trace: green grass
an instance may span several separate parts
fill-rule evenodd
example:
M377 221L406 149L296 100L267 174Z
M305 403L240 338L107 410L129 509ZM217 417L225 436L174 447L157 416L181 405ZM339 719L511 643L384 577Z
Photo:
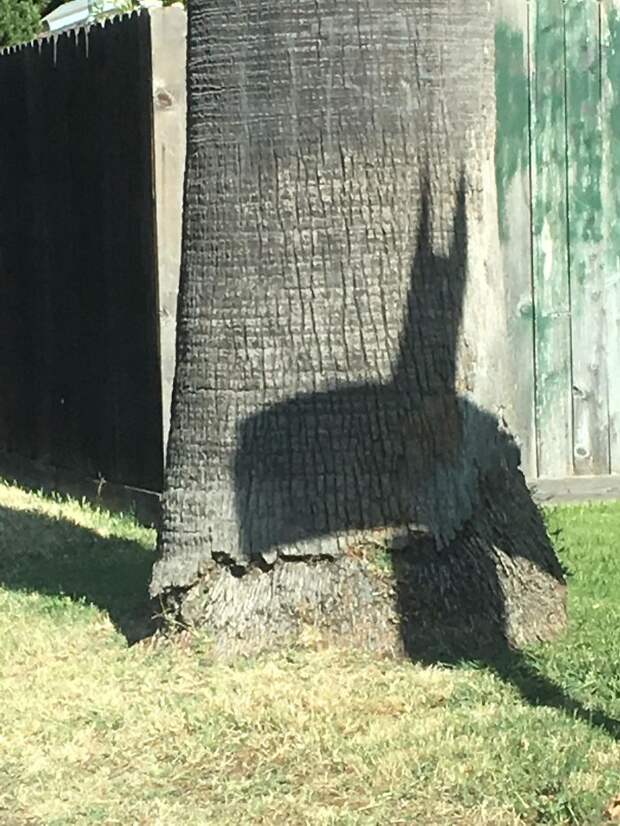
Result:
M552 530L561 529L561 557L570 570L570 631L561 641L493 665L463 663L451 668L374 659L348 652L319 649L311 636L297 650L230 664L213 662L207 641L194 634L178 644L128 646L126 639L142 636L148 576L153 557L154 534L126 518L113 517L71 501L54 500L0 484L0 824L124 824L180 826L196 824L493 824L602 824L605 804L620 791L620 664L620 568L617 557L620 534L620 504L556 509L547 514Z

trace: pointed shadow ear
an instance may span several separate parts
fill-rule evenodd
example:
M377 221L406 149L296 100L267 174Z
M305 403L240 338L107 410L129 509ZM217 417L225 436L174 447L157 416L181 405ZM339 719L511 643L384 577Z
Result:
M431 233L432 229L431 222L431 192L430 181L428 175L424 175L421 179L420 186L420 210L418 222L416 249L416 258L428 250L431 240Z
M455 199L455 204L453 216L452 233L449 256L450 265L450 270L459 272L465 270L467 259L467 225L466 194L467 184L465 171L461 170L458 181Z

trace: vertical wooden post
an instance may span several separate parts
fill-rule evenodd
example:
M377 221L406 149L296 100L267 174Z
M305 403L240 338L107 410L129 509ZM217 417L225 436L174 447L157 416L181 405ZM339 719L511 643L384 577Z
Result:
M599 3L588 0L572 0L565 7L567 173L567 213L570 271L573 419L573 469L577 475L604 475L610 473L609 453L606 344L605 311L603 262L604 252L604 226L601 197L602 170L601 89L600 12Z
M153 109L153 142L159 298L161 384L162 392L163 447L165 456L170 420L170 412L175 364L176 312L181 253L183 188L186 146L186 13L179 5L151 10L151 37Z
M531 101L533 236L533 271L535 327L536 399L538 470L540 476L560 478L572 474L572 402L569 261L567 227L565 56L564 0L534 0L530 5L530 62L532 73Z
M620 144L620 0L602 0L601 7L602 129L603 138L602 161L602 206L603 236L605 240L604 269L604 305L606 322L605 329L607 338L608 414L610 465L612 473L620 473Z
M498 0L496 28L496 96L497 118L496 164L501 260L504 272L506 311L511 369L505 373L511 382L510 408L505 411L509 425L520 441L522 468L526 477L531 479L537 476L535 408L533 309L531 258L531 225L529 99L529 50L528 19L529 5L521 0Z

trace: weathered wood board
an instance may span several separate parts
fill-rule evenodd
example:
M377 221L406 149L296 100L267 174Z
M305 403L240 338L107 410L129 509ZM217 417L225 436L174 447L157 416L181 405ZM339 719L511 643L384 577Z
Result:
M564 3L560 0L539 0L531 5L530 47L531 91L531 159L533 230L533 281L535 344L536 412L538 459L538 474L542 476L566 476L572 472L572 428L570 307L566 207L566 134L564 127L566 120L564 53Z
M162 401L162 443L164 460L170 423L171 403L175 364L176 322L176 311L181 259L181 242L186 133L186 34L187 22L184 8L178 7L154 9L150 12L152 80L154 188L155 194L159 301L159 343Z
M497 126L496 172L499 216L500 245L506 290L506 312L513 384L506 414L510 427L518 434L521 447L523 471L528 476L537 476L534 380L533 300L531 278L531 201L529 159L529 5L518 0L499 0L497 7L496 42L496 80Z
M606 337L606 355L608 379L608 428L610 467L611 473L620 473L620 0L601 0L601 44L602 104L601 109L602 141L602 200L601 221L603 228L604 245L602 254L603 274L604 333Z
M509 321L508 335L515 353L516 404L510 423L523 445L523 466L528 478L565 478L620 473L620 0L497 0L496 77L498 123L496 160L501 244L504 272L510 285L506 297ZM530 342L524 317L531 313Z
M0 449L82 477L138 488L161 490L163 472L157 269L152 146L152 70L149 14L143 12L10 49L0 54L0 85L3 103L0 148L0 178L5 196L0 205Z
M604 243L601 210L602 137L601 129L600 20L599 4L590 0L571 0L565 7L566 101L567 187L567 214L570 286L573 417L573 471L580 476L609 473L609 443L608 434L606 341L602 257Z

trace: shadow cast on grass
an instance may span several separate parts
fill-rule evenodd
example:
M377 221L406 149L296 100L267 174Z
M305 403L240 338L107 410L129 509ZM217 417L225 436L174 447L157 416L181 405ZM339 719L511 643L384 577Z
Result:
M434 239L430 177L421 176L419 223L409 274L406 311L390 380L344 384L323 391L300 394L265 407L240 423L235 469L237 515L244 551L251 564L273 563L276 558L302 558L305 546L329 556L333 536L397 526L423 526L431 543L415 540L403 552L391 553L404 648L412 660L430 664L476 661L516 688L528 704L554 707L619 737L620 723L599 712L591 712L536 669L531 659L509 646L508 607L493 548L498 541L509 562L522 560L564 588L564 578L542 521L520 474L518 449L510 436L502 431L495 416L475 405L457 390L457 353L468 270L467 182L463 173L455 189L450 244L440 253ZM462 498L479 485L483 502L473 505L470 520L462 520ZM485 534L477 534L476 519L486 525ZM474 533L467 539L470 522Z
M506 684L512 686L529 706L555 709L600 731L620 742L620 721L599 710L589 708L569 694L557 682L545 675L536 661L534 649L522 652L507 644L501 628L488 629L486 610L476 611L476 601L486 609L490 600L496 600L495 612L500 618L504 610L500 589L481 593L475 577L464 568L460 586L465 593L464 602L470 606L469 616L456 612L451 616L438 617L434 608L446 597L441 591L442 578L438 570L433 586L433 576L429 577L429 567L455 564L430 548L421 547L413 557L407 550L391 554L392 569L397 588L402 637L406 654L411 661L424 665L439 665L451 667L473 665L495 675ZM420 585L424 586L424 597L420 597ZM424 572L421 578L417 568ZM530 508L537 508L531 501Z
M544 674L535 659L534 652L530 653L511 648L499 635L495 640L471 635L465 619L462 626L453 628L453 635L444 625L440 634L435 636L431 633L416 637L404 633L406 653L411 661L427 666L436 665L451 667L473 665L495 675L507 685L512 686L530 707L556 709L571 718L585 723L594 729L600 730L613 739L620 742L620 721L597 709L589 708L566 692L562 686ZM394 567L398 572L398 562Z
M113 624L131 644L149 636L155 629L148 587L155 552L137 540L115 536L106 537L63 518L54 518L38 512L0 506L0 585L15 590L32 591L51 596L67 596L74 600L92 604L107 612Z
M148 584L155 553L140 542L115 536L105 537L62 518L52 518L39 512L19 510L0 506L0 584L7 588L55 596L64 596L94 605L107 613L117 630L132 644L150 636L156 628L148 593ZM470 635L466 644L457 631L452 639L445 636L435 640L427 636L417 645L411 638L406 647L411 660L427 665L438 664L454 666L474 661L517 689L525 701L533 707L544 706L554 708L605 732L614 739L620 740L620 722L599 711L590 710L564 692L560 686L542 674L528 656L499 643L495 648L475 647Z
M245 554L254 561L306 541L346 531L415 523L438 524L445 518L445 507L434 513L433 499L425 501L424 492L435 485L464 490L475 481L468 476L480 461L479 445L489 445L488 461L506 459L512 449L509 439L496 441L496 419L458 396L455 386L456 355L467 269L466 183L462 179L456 192L452 243L447 255L437 255L433 247L428 184L423 182L419 232L411 268L407 305L397 361L391 381L346 386L285 400L243 421L235 465L238 518ZM155 554L133 539L106 538L66 520L0 506L0 582L9 587L83 600L104 609L130 643L145 637L154 630L148 586ZM416 555L392 554L406 651L417 662L452 664L475 661L515 687L529 705L553 707L620 740L620 723L599 711L590 711L542 673L527 655L511 649L501 635L507 609L490 560L483 560L478 572L488 566L488 593L482 593L475 573L460 562L469 595L459 603L468 609L456 613L450 626L434 634L435 606L445 599L440 590L441 577L427 576L430 567L458 563L432 548L425 561ZM491 645L482 620L476 628L476 615L496 617L499 634ZM465 463L456 464L457 449L471 433L477 434ZM409 629L411 603L425 589L424 605ZM416 564L426 568L423 590L416 586ZM533 525L544 533L540 514L528 513ZM523 507L534 508L523 487L521 494ZM506 550L513 557L527 552L527 547ZM431 457L426 446L437 438ZM550 571L562 582L560 569Z
M525 654L506 648L487 660L486 667L505 682L517 689L524 701L533 707L546 707L556 709L605 733L616 741L620 741L620 721L609 716L600 710L587 708L580 702L569 695L556 683L541 673L533 662Z

